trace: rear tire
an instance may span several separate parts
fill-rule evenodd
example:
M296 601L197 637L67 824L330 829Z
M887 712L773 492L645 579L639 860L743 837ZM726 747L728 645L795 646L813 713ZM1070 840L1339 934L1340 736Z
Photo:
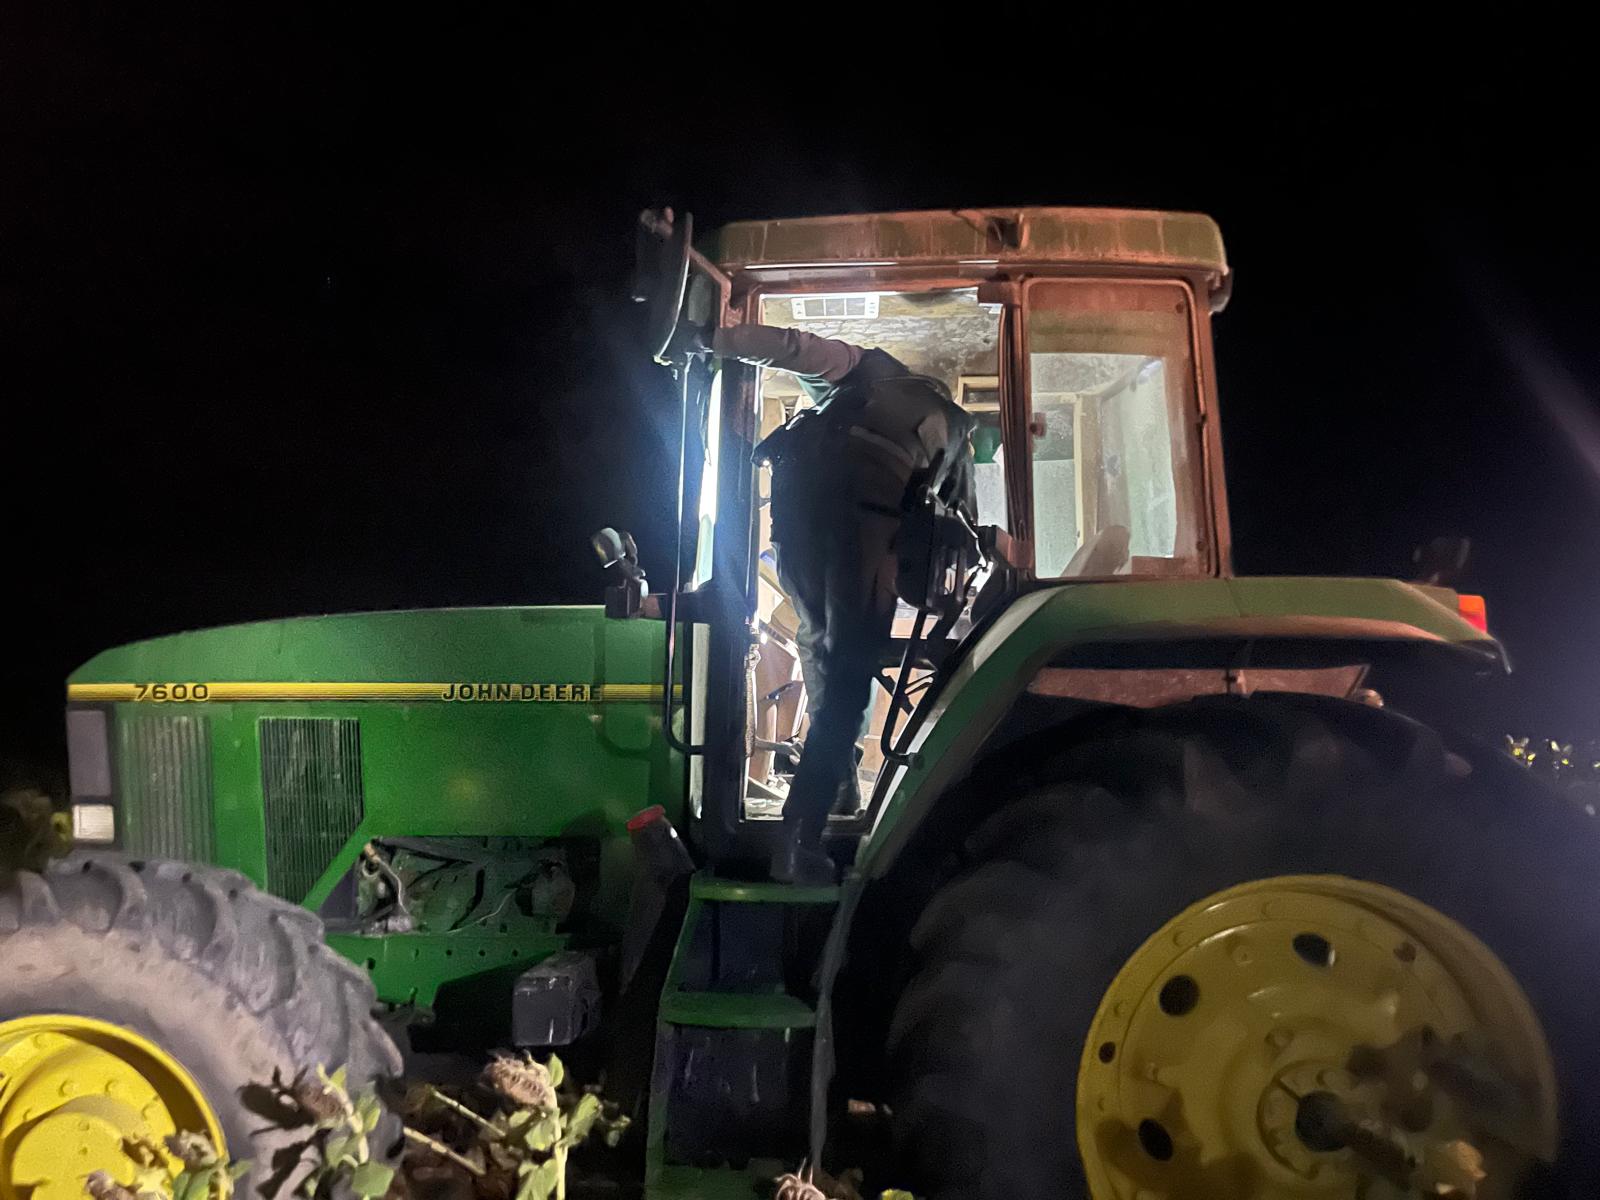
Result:
M1401 718L1355 705L1299 699L1197 702L1165 710L1120 714L1089 739L1056 751L1049 734L1029 743L969 784L994 813L967 841L965 867L934 896L912 932L915 973L897 1005L888 1040L896 1148L905 1183L920 1195L1028 1200L1089 1195L1075 1129L1079 1058L1107 985L1151 935L1193 903L1243 882L1285 875L1337 875L1383 884L1424 902L1476 934L1510 970L1538 1014L1557 1068L1562 1142L1556 1169L1522 1185L1522 1195L1589 1197L1600 1193L1594 1139L1600 1059L1593 1012L1600 981L1600 847L1591 821L1539 788L1520 768L1487 752L1469 761L1447 752L1434 734ZM999 808L995 794L1017 797Z
M133 1030L177 1059L199 1085L224 1132L230 1157L255 1164L240 1194L268 1194L297 1177L286 1151L306 1134L278 1126L262 1111L274 1080L288 1084L302 1069L347 1067L350 1089L398 1074L402 1061L393 1043L371 1014L376 1002L369 978L323 943L321 923L306 910L264 894L235 872L174 862L130 862L111 856L74 857L42 874L23 873L0 896L0 1022L44 1013L91 1017ZM380 1155L399 1133L391 1120L380 1126L373 1148ZM10 1171L0 1146L0 1178Z

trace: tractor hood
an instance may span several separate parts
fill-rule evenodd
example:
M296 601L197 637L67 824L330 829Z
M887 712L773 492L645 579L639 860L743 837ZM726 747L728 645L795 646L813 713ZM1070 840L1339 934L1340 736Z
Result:
M72 675L66 688L74 799L113 807L117 845L133 854L182 858L236 868L283 897L316 907L365 841L386 836L577 838L605 846L604 886L625 889L628 851L624 823L643 806L659 802L678 820L683 802L683 768L661 735L662 623L608 620L597 606L379 612L275 620L175 634L118 647L96 656Z

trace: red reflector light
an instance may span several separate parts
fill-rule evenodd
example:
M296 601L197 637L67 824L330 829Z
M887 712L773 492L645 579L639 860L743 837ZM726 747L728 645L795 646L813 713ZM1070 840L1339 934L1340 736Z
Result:
M1458 594L1458 614L1480 632L1487 633L1488 629L1485 599L1480 595Z
M629 833L636 832L665 817L665 808L660 805L653 805L637 813L626 822L626 828Z

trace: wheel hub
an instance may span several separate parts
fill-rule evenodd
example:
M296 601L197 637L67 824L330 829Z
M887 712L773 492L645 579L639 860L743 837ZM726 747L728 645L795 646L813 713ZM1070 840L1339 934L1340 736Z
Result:
M1443 914L1389 888L1336 877L1282 877L1234 887L1204 900L1168 923L1129 959L1101 1000L1082 1059L1077 1098L1079 1147L1096 1200L1216 1200L1251 1197L1501 1195L1530 1156L1553 1157L1556 1127L1554 1073L1538 1022L1511 976L1488 949Z
M131 1185L139 1168L129 1143L142 1141L160 1147L164 1138L178 1131L203 1132L221 1152L226 1153L222 1132L197 1083L177 1061L150 1041L126 1028L78 1016L52 1015L0 1021L0 1200L81 1200L86 1175L102 1170L120 1183Z

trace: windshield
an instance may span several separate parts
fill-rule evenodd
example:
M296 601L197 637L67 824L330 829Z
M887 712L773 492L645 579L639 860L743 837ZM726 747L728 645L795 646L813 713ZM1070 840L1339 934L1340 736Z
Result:
M1094 280L1035 280L1025 292L1036 576L1041 578L1190 573L1204 568L1199 524L1197 417L1188 289L1176 283Z

